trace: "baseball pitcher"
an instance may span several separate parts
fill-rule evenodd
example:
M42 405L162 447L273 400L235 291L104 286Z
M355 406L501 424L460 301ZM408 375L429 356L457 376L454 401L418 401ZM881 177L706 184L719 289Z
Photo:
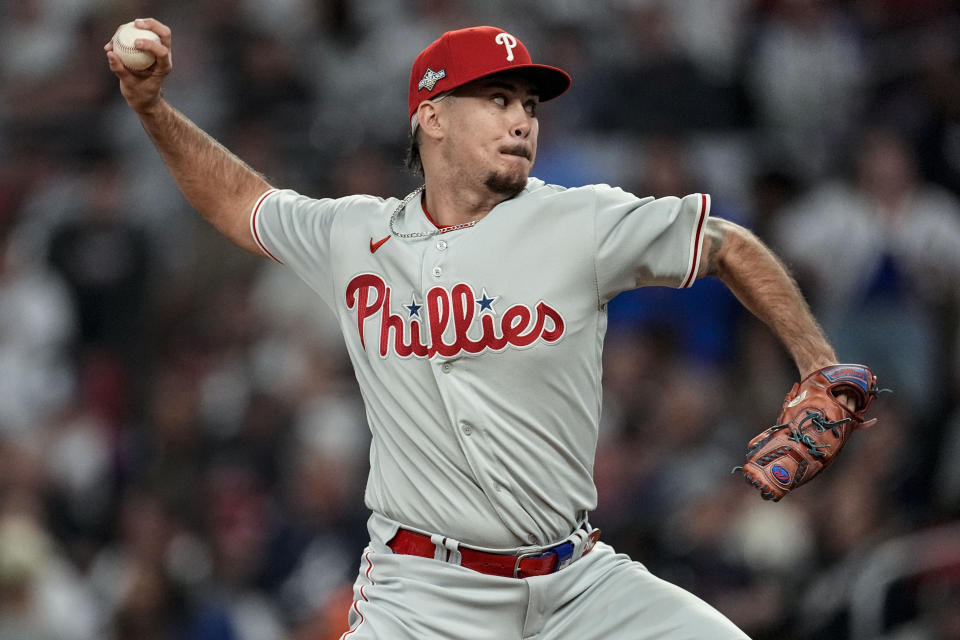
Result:
M332 308L341 327L364 400L372 439L365 503L371 511L368 546L362 555L345 639L440 639L745 638L729 620L695 596L650 574L646 568L603 543L588 518L598 499L592 475L601 405L601 359L608 301L622 291L641 286L689 287L698 277L717 276L777 335L794 359L803 380L785 401L783 420L750 443L742 475L767 498L778 499L829 464L876 393L876 380L864 366L839 364L793 281L775 257L749 231L711 215L709 194L662 198L638 197L606 184L566 189L530 177L537 151L539 105L566 92L571 78L561 69L534 63L522 41L502 29L486 26L447 32L419 53L409 77L410 165L424 176L424 185L401 199L363 196L321 200L271 185L166 102L159 89L171 66L171 29L150 18L136 24L159 34L159 42L138 41L157 61L142 72L126 69L107 44L107 59L125 98L139 118L189 202L233 243L292 268Z

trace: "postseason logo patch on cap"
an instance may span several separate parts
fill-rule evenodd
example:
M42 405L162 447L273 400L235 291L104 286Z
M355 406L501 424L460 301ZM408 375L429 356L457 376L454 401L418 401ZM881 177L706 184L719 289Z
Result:
M567 73L555 67L533 63L528 50L518 38L500 28L489 26L477 26L447 32L420 52L411 68L408 85L408 114L411 119L422 102L435 99L435 91L440 94L449 92L481 78L505 72L521 73L530 80L537 91L542 103L565 92L571 83Z
M438 71L435 71L428 67L418 84L418 90L428 89L428 91L432 91L438 81L446 77L446 70L442 69Z

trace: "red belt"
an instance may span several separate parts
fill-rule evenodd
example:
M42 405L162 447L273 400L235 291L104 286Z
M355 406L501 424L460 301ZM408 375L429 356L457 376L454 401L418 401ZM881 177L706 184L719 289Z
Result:
M503 577L523 578L550 574L562 568L561 563L570 556L574 544L567 542L553 547L542 553L513 555L489 553L463 547L457 548L462 557L459 565L481 573ZM437 547L428 536L400 528L395 537L388 542L389 548L395 553L430 558L434 558ZM599 529L595 529L585 542L585 549L581 556L586 555L592 549L600 535Z

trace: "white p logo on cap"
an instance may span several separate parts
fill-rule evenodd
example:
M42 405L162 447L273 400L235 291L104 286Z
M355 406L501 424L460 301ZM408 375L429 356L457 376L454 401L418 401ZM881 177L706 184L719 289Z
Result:
M512 51L517 45L517 41L515 37L505 32L500 32L495 38L495 43L505 46L507 53L506 61L513 61L514 57Z

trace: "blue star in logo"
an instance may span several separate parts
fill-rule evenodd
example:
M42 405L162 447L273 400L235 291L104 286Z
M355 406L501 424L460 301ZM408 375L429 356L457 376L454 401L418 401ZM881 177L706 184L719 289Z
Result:
M411 318L415 316L420 317L420 310L422 306L417 304L414 296L412 300L411 304L404 306L409 312Z
M480 312L487 311L494 312L492 305L498 297L489 298L484 288L482 291L482 297L475 302L480 306Z

